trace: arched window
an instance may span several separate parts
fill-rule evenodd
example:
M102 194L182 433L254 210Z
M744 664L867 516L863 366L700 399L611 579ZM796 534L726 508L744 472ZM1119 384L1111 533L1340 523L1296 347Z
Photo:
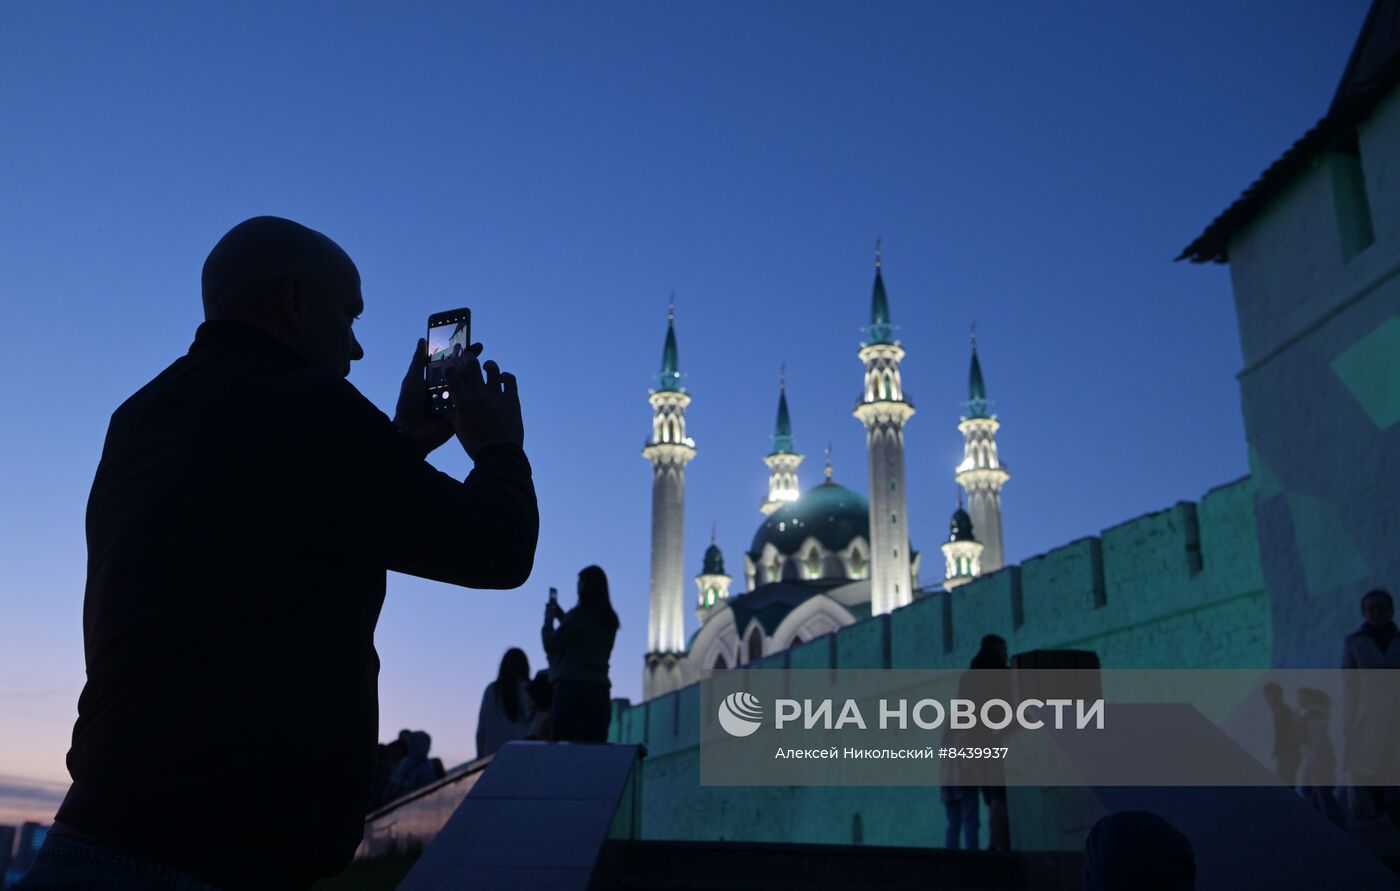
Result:
M795 634L789 646L797 646L805 642L803 638L800 634Z
M762 658L762 635L756 627L752 632L749 638L748 649L748 661L751 662L757 661Z
M716 657L713 666L714 669L719 670L723 670L729 668L723 653L716 654Z

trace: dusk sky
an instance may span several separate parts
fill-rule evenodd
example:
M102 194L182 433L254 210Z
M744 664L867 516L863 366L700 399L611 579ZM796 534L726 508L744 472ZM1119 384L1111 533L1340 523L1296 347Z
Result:
M518 375L543 524L533 577L517 592L476 592L392 574L378 633L382 739L405 727L426 729L448 767L473 757L477 707L504 648L519 644L543 668L539 626L550 584L572 605L576 571L593 562L607 570L622 623L612 661L613 695L639 700L647 619L650 471L639 452L651 428L647 391L659 366L671 291L697 457L687 469L686 568L696 574L713 524L737 591L744 590L742 555L760 522L780 365L784 363L804 489L818 483L828 440L837 482L866 491L864 429L854 417L877 236L914 416L906 430L909 514L926 584L937 583L962 442L955 425L966 393L969 327L973 320L1010 478L1002 501L1008 562L1013 563L1244 476L1248 468L1236 381L1241 357L1227 270L1172 262L1177 253L1325 111L1366 12L1365 0L1147 4L968 4L930 1L873 3L343 4L0 3L0 409L6 421L0 491L0 822L49 818L68 780L63 761L84 677L81 614L85 574L84 507L111 411L186 349L200 320L199 273L208 250L232 224L261 213L290 217L334 237L360 265L367 308L355 330L366 351L349 380L388 412L428 313L468 305L487 355ZM460 478L469 462L452 443L431 460ZM687 584L687 636L697 627Z

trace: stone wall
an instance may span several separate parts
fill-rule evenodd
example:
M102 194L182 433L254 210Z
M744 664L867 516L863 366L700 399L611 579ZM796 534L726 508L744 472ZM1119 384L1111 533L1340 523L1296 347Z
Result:
M1198 503L1187 502L1138 518L945 592L929 593L895 612L863 621L738 670L848 668L962 668L968 664L984 633L1002 634L1013 653L1039 649L1088 649L1098 652L1105 668L1263 667L1269 665L1272 644L1269 608L1259 563L1250 479L1213 489ZM936 788L701 787L699 781L700 685L694 685L614 713L612 740L644 743L642 832L646 838L942 846L945 813ZM1012 789L1013 836L1022 848L1076 848L1096 813L1081 790Z

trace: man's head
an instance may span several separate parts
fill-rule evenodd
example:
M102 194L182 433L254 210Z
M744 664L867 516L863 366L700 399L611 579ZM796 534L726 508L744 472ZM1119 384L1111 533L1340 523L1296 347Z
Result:
M1373 626L1386 626L1394 619L1394 605L1393 598L1387 590L1376 588L1364 595L1361 601L1361 611L1366 623Z
M223 236L205 260L202 277L202 296L206 320L236 320L256 327L284 342L311 365L343 376L348 374L351 361L363 358L363 352L350 327L364 307L357 267L341 247L323 234L281 217L263 216L243 221Z
M1284 700L1283 690L1279 684L1272 682L1268 682L1262 686L1262 693L1266 701L1271 705L1278 705L1283 704Z

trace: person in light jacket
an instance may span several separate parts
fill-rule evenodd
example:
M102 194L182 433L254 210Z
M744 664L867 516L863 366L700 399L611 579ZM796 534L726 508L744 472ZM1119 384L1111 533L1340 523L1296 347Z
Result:
M565 613L553 599L547 605L541 640L550 662L550 675L553 686L553 740L558 741L585 742L606 742L609 721L610 697L609 661L620 622L610 602L606 575L600 567L590 565L580 572L578 582L578 605Z
M493 754L506 743L526 737L534 715L533 702L526 692L531 673L528 658L521 648L511 648L504 655L500 663L496 680L489 684L484 691L476 731L477 758L482 758Z
M1392 595L1383 589L1373 589L1361 599L1362 627L1345 638L1342 668L1351 670L1344 673L1343 730L1343 767L1350 779L1349 794L1352 814L1363 821L1387 812L1393 824L1400 828L1400 790L1393 786L1382 786L1378 778L1384 772L1394 773L1400 729L1400 684L1374 670L1400 669L1400 650Z

